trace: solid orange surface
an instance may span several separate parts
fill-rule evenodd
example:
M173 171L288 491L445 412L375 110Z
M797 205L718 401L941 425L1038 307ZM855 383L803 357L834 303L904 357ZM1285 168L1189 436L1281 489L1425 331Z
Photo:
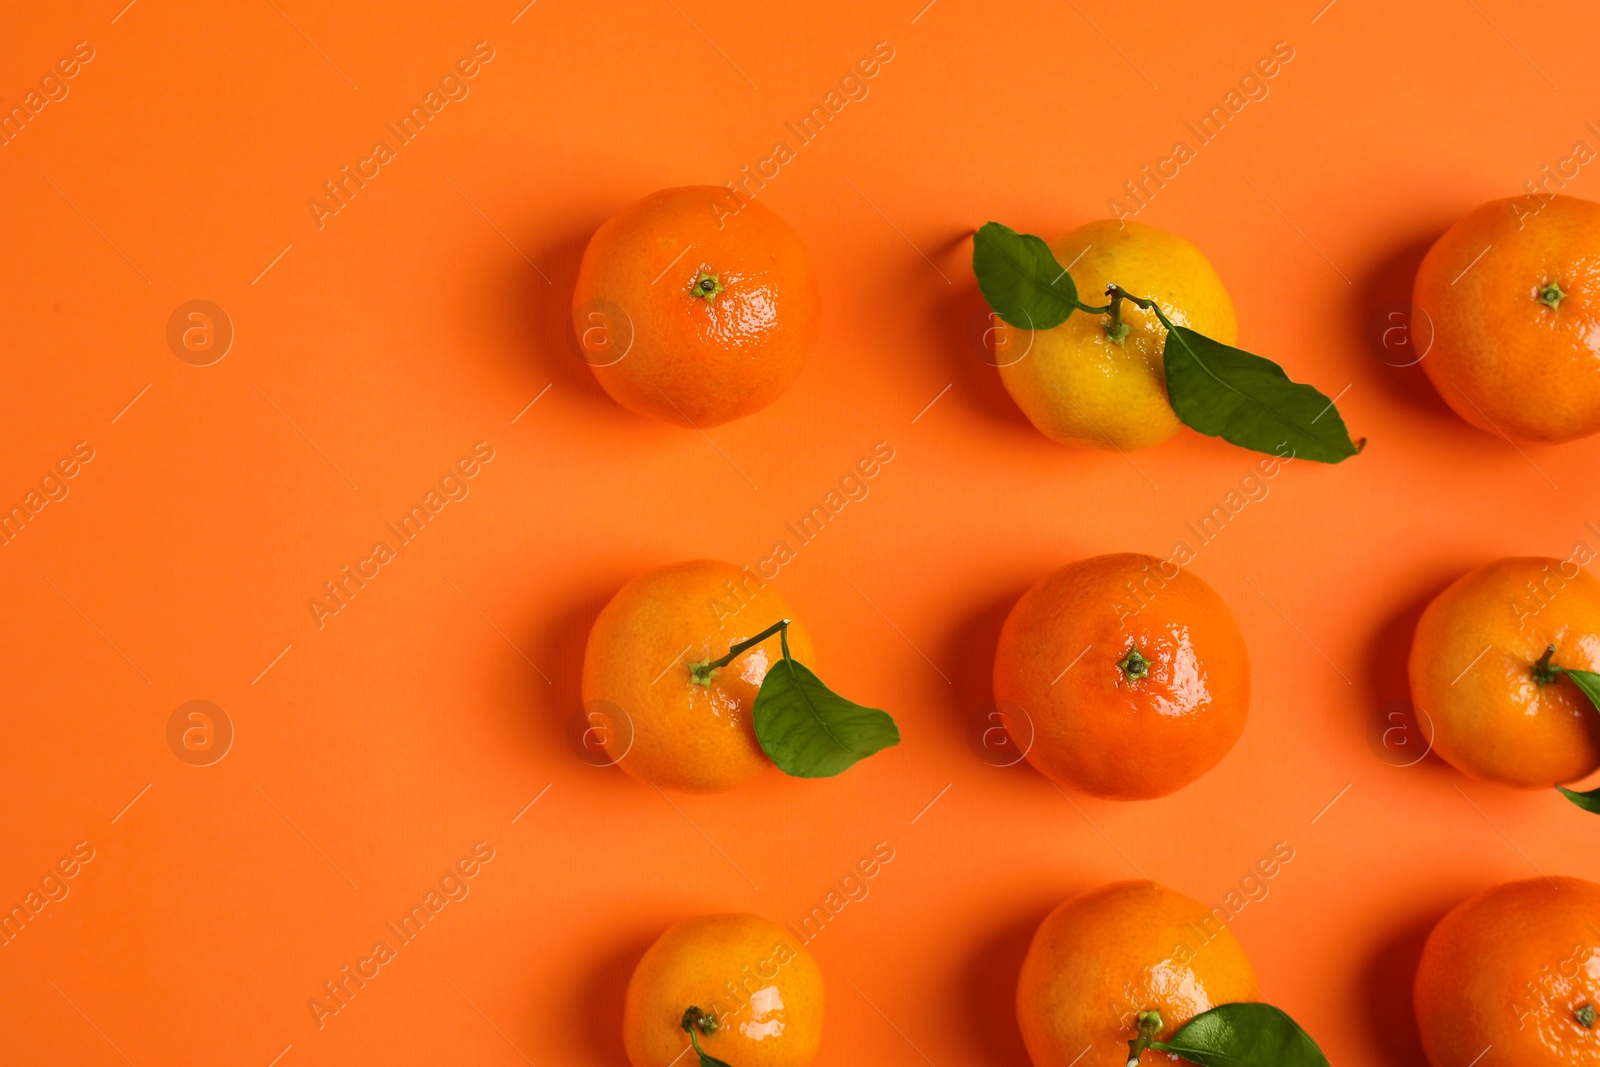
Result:
M81 1064L622 1063L621 996L631 966L663 927L694 913L751 910L788 923L828 900L843 904L810 943L830 987L820 1064L1025 1064L1011 994L1030 931L1065 896L1111 880L1148 877L1228 911L1267 996L1307 1027L1338 1065L1419 1063L1408 989L1423 935L1448 907L1486 884L1544 873L1600 878L1593 820L1554 795L1475 784L1433 758L1396 768L1369 747L1368 725L1404 698L1409 633L1425 601L1463 570L1495 556L1600 548L1596 441L1519 449L1454 417L1419 371L1371 344L1430 242L1473 205L1564 174L1568 192L1600 198L1587 161L1600 146L1593 22L1585 4L1556 0L1531 19L1509 0L1110 5L999 1L711 5L675 0L394 5L103 0L12 11L0 49L0 108L38 106L0 142L4 219L0 504L39 506L0 550L5 743L0 749L0 904L53 895L0 949L0 1059ZM969 266L971 231L989 218L1047 236L1133 208L1207 252L1237 303L1241 343L1332 394L1368 450L1337 468L1297 461L1260 480L1251 454L1191 433L1131 457L1055 446L1025 423L972 343L982 312ZM1198 783L1158 802L1114 803L1061 792L1027 766L990 767L971 748L1002 616L1029 583L1068 560L1123 549L1167 556L1181 540L1238 617L1253 655L1254 707L1240 744ZM657 564L701 556L760 566L784 542L792 555L775 580L816 637L819 671L843 692L895 714L905 742L828 782L765 778L722 796L671 795L580 760L567 740L587 625L625 580ZM822 277L823 339L794 388L765 412L702 435L630 416L602 393L568 341L567 300L585 240L616 209L657 187L740 180L766 172L757 195L803 235ZM192 764L168 721L195 699L220 707L233 736L220 762ZM234 336L217 355L168 345L168 319L194 299L222 309ZM809 542L789 529L883 442L893 457ZM881 41L893 54L808 141L794 130ZM307 1007L347 967L372 975L333 1013ZM336 611L311 606L347 567L374 575ZM408 942L387 931L432 891L448 902ZM443 506L405 543L387 527L435 494ZM407 141L389 131L433 91L440 106ZM840 879L878 852L892 857L846 898ZM1237 90L1227 123L1193 132ZM1246 76L1285 51L1270 80Z

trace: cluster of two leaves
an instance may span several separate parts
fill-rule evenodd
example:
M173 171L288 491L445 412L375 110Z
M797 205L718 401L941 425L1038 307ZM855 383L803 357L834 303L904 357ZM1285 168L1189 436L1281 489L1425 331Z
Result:
M1312 386L1293 382L1276 363L1225 344L1163 318L1168 327L1163 352L1168 399L1179 418L1194 430L1257 451L1334 464L1359 453L1361 446L1353 442L1334 402ZM1013 327L1034 330L1053 329L1083 307L1075 283L1042 239L990 221L976 233L972 265L983 295L993 311Z

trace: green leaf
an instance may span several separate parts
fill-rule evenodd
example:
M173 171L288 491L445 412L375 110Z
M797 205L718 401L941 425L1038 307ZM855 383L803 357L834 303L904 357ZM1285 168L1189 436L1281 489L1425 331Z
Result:
M1235 1003L1221 1005L1194 1017L1176 1031L1170 1040L1151 1045L1204 1067L1328 1067L1328 1062L1314 1041L1285 1013L1271 1005L1256 1003Z
M731 1067L726 1062L711 1056L696 1047L696 1051L699 1058L699 1067Z
M1563 787L1557 786L1558 791L1574 804L1588 812L1600 814L1600 788L1586 792L1577 792Z
M900 734L894 721L886 712L861 706L833 692L805 666L786 656L770 667L755 700L753 712L754 726L760 746L779 768L792 776L812 778L836 776L862 759L899 742Z
M1600 673L1582 670L1554 668L1560 673L1568 677L1581 692L1585 695L1596 710L1600 712ZM1575 805L1588 812L1600 814L1600 788L1585 792L1578 792L1558 786L1559 792Z
M1574 684L1589 700L1596 709L1600 711L1600 673L1577 669L1558 668L1557 671L1571 679Z
M973 269L980 289L991 309L1012 326L1025 329L1050 329L1063 323L1077 306L1078 295L1075 283L1041 238L1017 232L992 220L978 230L974 240Z
M1359 452L1333 402L1313 386L1292 382L1276 363L1216 341L1186 327L1173 324L1161 316L1168 330L1163 352L1169 401L1181 420L1196 431L1260 452L1335 464Z

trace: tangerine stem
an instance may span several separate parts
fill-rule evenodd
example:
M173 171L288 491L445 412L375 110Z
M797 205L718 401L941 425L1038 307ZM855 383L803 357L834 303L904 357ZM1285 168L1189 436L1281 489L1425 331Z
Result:
M1126 1067L1138 1067L1144 1051L1150 1047L1159 1045L1154 1036L1161 1030L1163 1023L1159 1010L1140 1011L1137 1017L1138 1037L1129 1040L1129 1056Z
M1542 687L1557 681L1561 669L1552 665L1551 660L1556 648L1555 644L1549 644L1541 658L1532 665L1530 669L1536 684Z
M732 645L725 655L714 661L704 660L689 664L693 683L709 686L716 671L732 662L738 655L776 634L780 635L784 658L789 658L786 636L791 619L783 619L768 627L755 636Z
M714 1033L720 1026L715 1016L705 1012L696 1006L691 1006L685 1010L681 1020L681 1028L690 1035L692 1046L701 1064L722 1064L722 1062L706 1054L699 1046L695 1028L708 1035ZM724 1063L721 1067L728 1067Z
M1110 299L1107 305L1100 307L1090 306L1080 301L1076 303L1077 309L1089 314L1109 314L1111 319L1105 328L1108 335L1114 343L1122 344L1130 329L1121 319L1121 301L1126 300L1145 310L1152 310L1168 329L1171 324L1165 317L1154 300L1135 296L1115 284L1107 286L1105 292Z
M1121 320L1121 303L1124 298L1122 291L1114 286L1107 289L1110 295L1109 314L1110 321L1105 327L1105 331L1112 342L1118 345L1124 344L1126 336L1130 331L1130 327Z
M715 1015L704 1011L696 1006L691 1006L685 1010L680 1023L681 1028L690 1034L693 1042L696 1029L707 1035L714 1033L721 1027Z
M1144 678L1148 675L1151 661L1142 655L1135 644L1129 650L1125 656L1118 664L1130 680L1136 680Z
M725 287L720 281L719 275L701 271L688 291L691 296L704 299L708 304L713 303L717 295L724 291Z

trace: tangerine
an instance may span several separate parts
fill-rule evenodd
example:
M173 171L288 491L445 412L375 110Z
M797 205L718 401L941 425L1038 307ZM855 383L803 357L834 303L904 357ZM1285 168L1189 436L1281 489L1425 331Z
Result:
M1419 620L1408 661L1412 701L1433 724L1433 748L1444 760L1472 777L1528 788L1548 787L1582 778L1600 767L1600 717L1587 698L1557 667L1600 671L1600 582L1572 561L1531 557L1496 560L1463 576L1433 599Z
M1425 1054L1432 1067L1592 1067L1600 1066L1600 1033L1594 1029L1600 1007L1600 937L1594 925L1600 914L1600 885L1572 877L1540 878L1497 885L1460 904L1439 922L1427 940L1414 981L1414 1007Z
M785 392L797 377L819 336L820 296L810 259L794 230L766 206L752 201L733 209L727 189L707 186L668 189L652 194L617 213L595 232L582 257L573 298L573 326L582 354L605 391L629 411L699 428L730 422L765 407Z
M591 629L583 662L582 697L586 706L596 702L626 717L626 726L605 732L602 741L610 758L633 777L661 786L696 792L724 791L752 778L771 765L756 738L752 722L753 704L769 666L782 656L777 634L749 648L702 686L690 670L692 663L719 658L734 644L749 639L781 619L792 618L792 609L776 589L748 571L723 562L701 559L655 569L627 583L602 610ZM787 629L791 654L806 664L814 662L814 649L806 629L797 621Z
M1170 438L1182 425L1167 399L1163 351L1167 331L1153 312L1124 301L1120 320L1129 329L1119 340L1112 336L1109 314L1076 313L1051 330L1024 330L998 322L995 346L1003 384L1031 422L1048 437L1060 442L1121 451L1149 448ZM1171 320L1231 346L1238 338L1234 306L1213 266L1199 250L1183 238L1139 223L1109 219L1089 223L1048 244L1059 262L1066 266L1084 302L1094 304L1112 283L1137 296L1156 301Z
M1230 930L1200 903L1149 881L1113 883L1064 902L1049 914L1036 932L1022 967L1017 989L1017 1015L1033 1067L1126 1067L1130 1042L1137 1037L1139 1013L1159 1012L1161 1026L1154 1038L1164 1041L1191 1018L1221 1004L1258 1001L1253 969ZM1164 1051L1146 1050L1139 1061L1148 1067L1186 1063Z
M1427 253L1414 282L1413 316L1431 320L1434 340L1421 365L1447 404L1469 423L1492 432L1526 440L1565 442L1600 431L1600 240L1600 204L1568 196L1552 196L1536 213L1526 211L1526 197L1486 202L1451 227Z
M715 1058L738 1067L804 1067L814 1059L821 1037L825 998L823 978L815 959L779 925L759 916L732 914L693 918L667 929L644 955L631 976L624 1000L623 1042L631 1067L671 1067L695 1062L687 1053L696 1045Z
M994 697L1021 708L1032 720L1034 740L1025 757L1050 779L1108 799L1143 799L1164 796L1190 783L1222 759L1241 735L1247 718L1250 690L1249 660L1243 637L1229 608L1209 585L1172 562L1125 552L1078 561L1043 578L1019 600L1002 627L994 665Z

